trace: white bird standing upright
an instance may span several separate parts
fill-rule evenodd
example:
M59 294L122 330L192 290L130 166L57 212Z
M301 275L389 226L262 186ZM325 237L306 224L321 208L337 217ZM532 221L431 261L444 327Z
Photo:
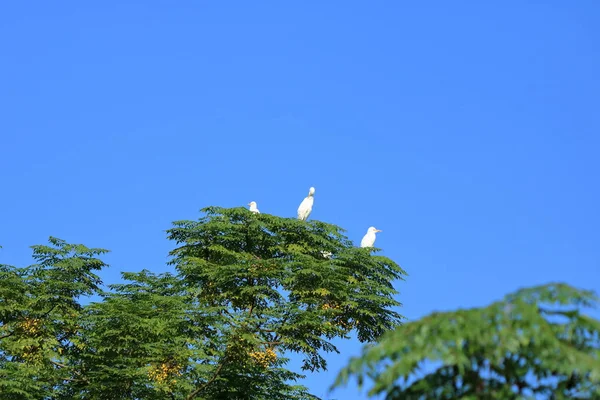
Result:
M316 188L312 187L309 189L309 193L307 197L303 199L297 211L298 219L304 221L308 218L311 212L314 201L314 194Z
M249 206L249 211L254 212L252 213L260 214L260 213L257 207L257 203L254 201L253 201L248 204Z
M376 234L377 232L381 232L383 231L377 229L374 227L370 227L365 235L362 239L361 242L361 246L362 248L373 247L374 244L376 239Z

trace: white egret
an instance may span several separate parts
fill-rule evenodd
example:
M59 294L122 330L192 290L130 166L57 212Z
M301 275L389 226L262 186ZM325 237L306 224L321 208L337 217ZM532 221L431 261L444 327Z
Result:
M249 206L249 211L253 212L254 213L258 214L260 213L257 207L257 203L254 201L253 201L248 204Z
M301 203L297 211L298 219L304 221L308 218L311 212L314 201L314 197L315 187L310 187L308 195Z
M331 259L332 255L333 255L332 252L325 251L321 251L320 253L323 257L327 259Z
M377 232L381 232L383 231L377 229L374 227L370 227L364 237L362 238L361 243L361 247L364 248L369 247L373 247L374 244L376 239L376 234Z

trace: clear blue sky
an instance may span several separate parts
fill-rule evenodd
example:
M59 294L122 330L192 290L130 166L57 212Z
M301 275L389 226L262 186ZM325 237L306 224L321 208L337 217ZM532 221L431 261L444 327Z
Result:
M433 311L484 305L521 286L560 281L600 291L599 177L600 167L600 4L596 1L514 1L399 2L318 1L212 2L195 1L5 2L0 6L0 130L1 138L0 261L18 265L31 263L29 245L44 243L49 235L110 250L104 282L117 282L120 271L141 270L166 271L167 252L173 247L164 235L173 220L198 218L200 208L208 205L243 206L254 199L262 212L291 217L310 186L317 187L313 218L341 225L357 243L371 224L383 230L376 243L411 274L407 282L398 285L403 314L412 320ZM354 341L340 344L341 355L330 358L330 373L312 375L304 382L321 397L341 366L362 347ZM333 393L347 400L365 398L353 387Z

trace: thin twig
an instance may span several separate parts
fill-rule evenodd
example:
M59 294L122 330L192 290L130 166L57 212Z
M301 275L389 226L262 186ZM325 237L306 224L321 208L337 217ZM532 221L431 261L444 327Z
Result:
M59 367L64 368L68 368L68 366L64 364L63 364L50 360L50 363Z
M73 369L73 370L70 371L81 378L80 379L64 378L63 379L67 381L78 381L80 380L89 383L88 378L87 380L84 376L83 377L79 371ZM52 360L50 360L50 363L58 367L63 368L70 368L66 365Z

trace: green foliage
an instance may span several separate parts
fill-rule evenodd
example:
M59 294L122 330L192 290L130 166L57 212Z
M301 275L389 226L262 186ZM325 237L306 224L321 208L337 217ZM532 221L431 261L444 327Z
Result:
M82 245L72 245L55 238L50 238L50 246L33 246L33 257L38 263L27 268L16 268L4 265L0 266L0 389L3 399L39 399L55 395L59 386L75 378L76 371L66 364L74 350L73 341L78 331L78 321L84 311L79 302L80 297L98 293L100 280L94 273L106 265L96 257L107 251L100 249L90 249Z
M105 252L51 238L51 246L34 246L34 256L39 263L28 268L0 266L0 392L5 399L315 399L304 387L294 384L302 375L288 370L286 354L297 353L304 356L304 370L326 370L325 352L338 351L331 342L334 338L348 338L353 331L361 341L372 341L399 324L401 316L391 309L398 306L392 281L403 277L404 271L390 259L372 254L372 249L355 248L338 227L316 221L307 222L250 212L242 208L227 209L210 207L199 221L179 221L167 233L179 246L171 252L175 274L154 274L148 271L122 274L125 282L111 286L107 292L99 290L100 280L92 273L106 265L96 257ZM96 294L101 300L82 307L80 298Z
M183 245L173 251L173 262L181 273L186 286L204 309L211 310L211 315L225 314L230 316L227 328L245 334L257 334L255 340L276 345L280 349L305 354L304 368L312 370L325 368L326 363L320 352L337 351L328 339L346 336L354 328L362 342L374 340L399 322L400 316L389 308L399 304L392 298L396 292L390 282L402 276L403 271L392 261L384 257L371 255L369 250L354 248L337 227L317 221L306 222L263 214L252 214L243 209L208 208L206 217L197 222L184 221L175 223L176 227L169 231L169 237ZM332 252L334 256L330 259L323 256L322 251Z
M580 313L580 308L597 305L598 299L593 293L576 289L564 284L550 284L518 291L487 307L432 314L418 321L406 324L383 336L378 344L365 347L361 358L353 358L345 369L339 374L334 387L347 384L350 377L356 377L360 386L367 378L372 380L371 395L385 393L387 399L500 399L547 398L551 399L596 398L600 395L600 322ZM424 366L434 371L421 373Z

